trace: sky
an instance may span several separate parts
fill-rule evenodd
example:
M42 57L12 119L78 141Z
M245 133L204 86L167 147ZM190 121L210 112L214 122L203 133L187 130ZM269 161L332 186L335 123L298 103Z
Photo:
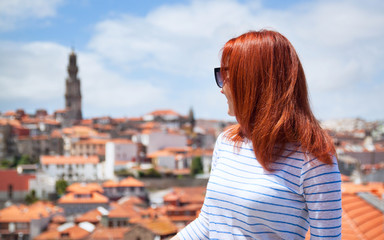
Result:
M87 118L100 116L123 117L137 117L158 109L171 109L186 115L191 107L197 118L228 120L226 99L214 82L213 68L220 65L220 51L226 41L250 30L268 29L278 31L289 39L298 53L306 73L312 108L316 117L321 120L359 117L368 120L384 120L384 0L295 0L291 1L277 0L152 0L108 0L0 0L0 112L22 108L31 115L38 109L46 109L50 114L59 109L63 109L65 104L64 96L68 59L72 49L76 52L81 83L83 116Z

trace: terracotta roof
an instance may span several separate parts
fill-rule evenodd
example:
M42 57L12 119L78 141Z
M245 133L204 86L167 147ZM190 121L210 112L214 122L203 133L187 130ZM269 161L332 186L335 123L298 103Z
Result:
M111 139L107 141L110 142L111 142L119 144L134 144L133 141L129 140L130 139L117 138L115 139Z
M8 170L0 170L0 191L4 191L8 192L9 190L9 186L12 185L13 191L28 191L29 189L29 181L30 179L34 179L36 177L33 175L28 175L18 174L16 169L10 169Z
M62 134L60 130L56 129L52 131L50 135L52 139L53 138L61 138L62 136Z
M144 119L141 117L130 117L132 118L127 118L127 120L132 121L141 121Z
M80 125L92 125L93 121L92 119L83 119L80 121Z
M109 199L103 195L99 193L95 192L93 192L89 194L78 194L71 192L61 197L58 201L59 204L81 204L98 203L102 204L103 203L108 203L109 201Z
M365 237L360 239L384 239L384 232L383 225L384 227L383 213L355 194L343 194L342 199L342 205L345 216L352 228L357 230L358 234L355 234L355 236L363 236ZM351 235L353 235L353 231Z
M167 150L160 150L147 154L147 157L150 158L164 157L168 156L170 157L175 156L175 153L172 152Z
M108 212L108 217L111 218L131 218L140 217L140 208L136 207L133 205L122 205L115 203L113 204L111 204L109 214Z
M383 226L384 224L383 213L368 202L357 195L358 192L369 192L374 194L381 191L383 188L383 183L356 184L349 182L342 182L342 207L343 211L342 216L342 239L351 240L384 239L384 230ZM310 239L309 232L305 239Z
M67 193L68 192L81 193L87 194L86 193L96 192L103 193L104 191L102 187L97 183L74 183L72 184L66 188Z
M72 240L83 239L89 235L90 233L86 230L76 225L59 232L61 231L55 230L51 230L43 233L34 238L34 240L43 240L62 239L70 239Z
M12 126L13 127L21 127L21 124L19 120L9 119L0 119L0 125L8 125L8 124Z
M7 111L2 115L7 116L15 116L16 114L16 112L11 110Z
M174 195L178 196L178 201L183 204L188 204L195 203L202 204L204 201L205 194L206 188L204 187L174 187L172 192L168 194L163 197L163 198L165 202L167 198L173 199L170 201L174 201Z
M52 203L39 201L29 206L23 205L12 205L4 209L0 210L0 222L29 222L33 219L40 219L44 217L48 217L52 214L56 213L63 212L63 210L53 205Z
M168 115L181 116L180 114L172 110L168 109L169 110L156 110L146 115L162 116L160 115Z
M169 235L177 233L178 230L176 226L172 223L170 219L166 217L160 217L152 221L140 223L141 225L158 235L162 236Z
M61 215L57 215L55 216L51 219L52 224L53 223L65 223L66 221L66 220L65 216Z
M90 239L97 240L123 240L124 238L124 234L128 232L131 229L128 227L124 227L110 228L99 226L101 227L96 228L92 234L90 235Z
M87 126L72 126L74 127L66 128L62 129L62 132L65 134L77 137L86 137L99 135L97 134L99 133L95 130Z
M99 163L99 158L96 156L90 156L86 157L80 156L52 156L46 155L40 157L40 161L42 165L55 164L95 164Z
M144 183L132 177L128 177L124 179L119 182L119 186L126 187L144 187Z
M116 187L120 185L116 182L112 180L109 180L105 182L101 185L104 187Z
M99 209L93 209L75 218L75 222L80 223L78 222L83 222L98 223L101 219L102 213L97 210Z

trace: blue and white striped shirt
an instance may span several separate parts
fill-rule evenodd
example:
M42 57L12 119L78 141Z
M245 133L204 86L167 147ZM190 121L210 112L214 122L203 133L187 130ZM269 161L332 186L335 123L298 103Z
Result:
M278 160L271 165L273 172L266 171L257 161L250 141L245 141L240 147L239 151L234 148L234 144L226 139L223 133L217 139L213 155L211 175L208 184L204 203L198 218L177 234L182 239L264 239L304 239L310 226L311 239L341 239L341 182L336 157L333 165L327 165L305 153L300 151L286 150Z

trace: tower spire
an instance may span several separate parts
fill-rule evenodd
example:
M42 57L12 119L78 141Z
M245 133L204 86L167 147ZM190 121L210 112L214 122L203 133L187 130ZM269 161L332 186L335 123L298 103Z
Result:
M77 57L73 49L69 56L69 63L67 67L68 76L66 80L66 85L65 100L67 112L67 116L66 119L68 120L66 125L71 125L77 121L81 120L82 118L81 98L80 80L77 76L78 70L77 61Z

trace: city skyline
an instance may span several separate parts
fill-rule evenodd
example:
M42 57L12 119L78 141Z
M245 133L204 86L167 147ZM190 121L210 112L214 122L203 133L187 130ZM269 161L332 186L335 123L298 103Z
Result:
M220 49L227 40L249 30L270 29L279 31L290 40L298 52L306 73L314 113L319 119L346 118L359 117L370 120L384 119L381 103L384 99L382 92L384 88L384 68L381 63L384 59L384 50L381 46L384 39L384 4L379 1L292 1L288 3L284 1L174 1L117 1L46 1L42 0L27 3L20 1L1 1L0 9L0 112L22 108L31 113L40 108L47 109L49 113L64 108L65 79L67 75L68 57L73 47L78 57L79 77L81 81L83 114L85 118L100 116L125 117L141 116L156 109L172 109L185 115L192 106L197 118L228 119L226 101L214 83L213 68L220 64Z

